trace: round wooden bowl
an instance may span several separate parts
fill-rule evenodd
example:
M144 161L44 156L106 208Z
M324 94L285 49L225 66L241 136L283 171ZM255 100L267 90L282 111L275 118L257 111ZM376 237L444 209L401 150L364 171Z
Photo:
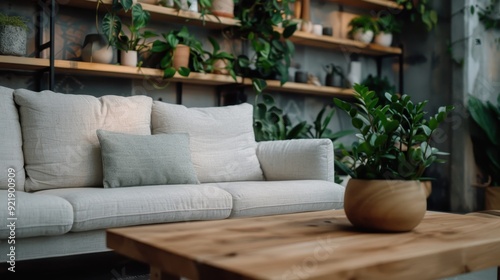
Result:
M396 232L402 232L409 231L416 227L420 222L425 214L427 205L426 199L427 195L425 186L419 181L377 180L370 180L350 179L346 187L344 202L344 208L348 219L355 227L373 231Z

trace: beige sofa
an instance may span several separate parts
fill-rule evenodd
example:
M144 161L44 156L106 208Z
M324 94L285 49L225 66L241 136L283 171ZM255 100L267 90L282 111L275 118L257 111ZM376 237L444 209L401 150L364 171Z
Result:
M48 91L34 92L22 89L15 90L0 87L0 220L4 225L0 227L0 261L22 260L106 251L104 229L148 224L219 219L342 208L344 188L334 183L333 150L331 140L296 140L255 143L252 125L252 106L248 104L224 107L192 108L155 101L146 96L104 96L100 98L82 95L67 95Z

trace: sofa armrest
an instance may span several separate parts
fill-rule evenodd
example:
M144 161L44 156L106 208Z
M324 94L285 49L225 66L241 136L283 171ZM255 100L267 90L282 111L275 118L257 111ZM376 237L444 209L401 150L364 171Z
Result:
M296 140L271 141L259 142L257 148L257 155L266 180L270 181L283 180L319 180L334 181L334 157L332 140L326 139L298 139Z

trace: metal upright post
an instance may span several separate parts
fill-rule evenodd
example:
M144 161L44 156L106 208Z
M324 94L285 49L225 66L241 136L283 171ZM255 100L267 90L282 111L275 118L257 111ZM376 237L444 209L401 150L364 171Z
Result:
M49 49L49 67L40 71L48 71L48 88L53 91L55 83L55 39L55 0L49 0L50 2L47 6L47 1L43 2L39 2L38 9L39 17L38 22L39 24L36 31L36 54L38 58L42 58L42 53L45 49ZM42 23L46 13L49 8L49 41L44 44L44 27ZM39 81L38 90L41 90L43 88L42 83L42 78L40 73L39 75Z
M176 85L176 103L178 104L182 104L182 97L183 87L183 83L181 82L177 82Z
M399 56L399 92L400 94L404 94L404 48L403 44L400 44L401 53Z

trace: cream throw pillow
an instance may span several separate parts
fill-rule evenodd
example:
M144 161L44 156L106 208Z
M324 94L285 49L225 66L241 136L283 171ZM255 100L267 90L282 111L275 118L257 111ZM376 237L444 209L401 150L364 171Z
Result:
M141 96L124 97L118 96L104 96L100 98L84 95L76 95L55 93L51 91L35 92L21 89L14 93L16 103L20 106L20 112L24 144L25 167L28 177L24 188L29 191L58 188L103 186L102 164L100 148L96 133L97 129L134 134L150 135L150 121L152 102L151 97Z
M188 108L184 106L154 101L152 115L152 124L153 134L168 133L189 133L190 139L191 155L198 179L202 183L236 181L248 181L263 180L263 174L256 153L257 144L255 140L253 129L253 107L249 104L243 104L234 106L201 108Z

